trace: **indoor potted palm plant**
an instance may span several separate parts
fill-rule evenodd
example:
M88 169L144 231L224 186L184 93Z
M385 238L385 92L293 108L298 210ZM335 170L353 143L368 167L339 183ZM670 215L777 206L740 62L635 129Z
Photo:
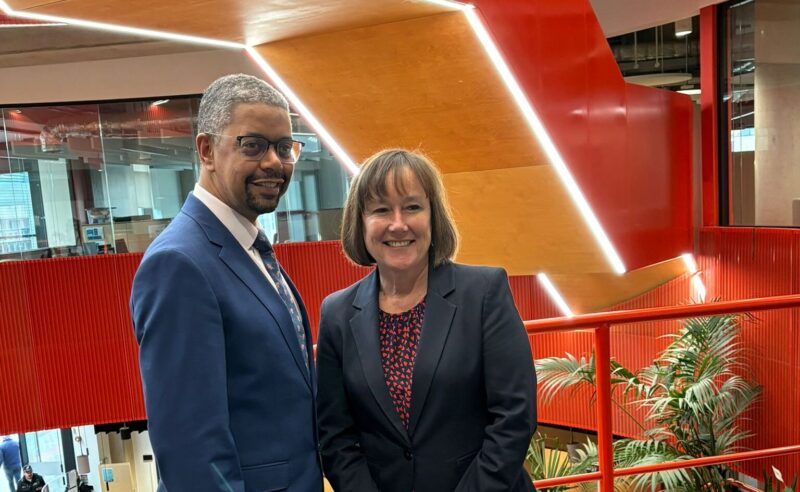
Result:
M685 320L671 343L651 364L635 373L612 360L612 398L616 406L640 426L642 438L617 440L614 444L615 468L626 467L707 456L728 454L742 450L741 442L751 434L739 426L740 420L759 394L762 388L738 374L743 370L742 349L739 340L742 319L736 315L720 315ZM617 479L619 489L687 491L709 490L720 491L729 489L728 480L734 474L727 464L709 467L663 472ZM589 387L594 392L596 378L594 356L577 358L567 354L563 357L548 358L537 361L536 370L544 403L548 403L558 394L570 389ZM635 406L645 410L644 422L640 422L630 413ZM597 455L587 450L587 459L591 462L591 454Z

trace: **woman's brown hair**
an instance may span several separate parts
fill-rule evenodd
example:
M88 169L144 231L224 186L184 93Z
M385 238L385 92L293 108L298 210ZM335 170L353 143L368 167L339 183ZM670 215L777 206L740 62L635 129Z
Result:
M386 196L386 178L391 176L395 187L399 192L404 192L402 170L407 169L417 178L430 202L431 210L431 249L430 256L434 266L438 266L454 257L458 246L458 234L450 211L440 173L433 163L422 154L402 149L389 149L378 152L366 159L360 168L360 172L353 180L344 206L341 233L341 240L345 254L353 262L362 266L369 266L375 264L375 259L368 253L364 240L363 212L366 202L373 198L382 198Z

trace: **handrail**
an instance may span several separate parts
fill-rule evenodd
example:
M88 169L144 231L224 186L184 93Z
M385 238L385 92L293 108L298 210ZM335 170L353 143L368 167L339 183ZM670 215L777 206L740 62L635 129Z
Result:
M529 334L538 334L589 329L594 331L595 358L597 366L596 375L596 387L599 472L589 473L534 481L534 485L539 489L583 482L599 480L601 492L613 492L615 477L710 465L790 454L800 453L800 445L781 447L717 456L706 457L619 469L613 469L613 440L611 422L610 328L612 324L623 324L647 321L678 319L796 307L800 307L800 294L700 304L594 313L576 316L525 321L524 325Z
M800 453L800 445L790 446L743 452L684 460L617 469L613 473L614 477L627 476L685 468L708 466L737 461L744 461L791 454ZM602 474L597 472L560 477L540 480L533 482L537 489L542 489L565 485L599 480Z
M614 311L577 315L569 317L548 318L523 322L529 334L562 331L570 331L582 328L594 328L602 324L623 324L658 320L692 318L720 314L755 311L795 307L800 307L800 295L784 295L771 297L676 306Z

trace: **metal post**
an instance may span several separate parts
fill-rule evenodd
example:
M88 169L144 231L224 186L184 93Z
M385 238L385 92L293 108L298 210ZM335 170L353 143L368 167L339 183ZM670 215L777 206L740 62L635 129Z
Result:
M614 474L612 442L613 444L612 432L610 356L610 328L608 323L599 326L594 330L595 340L596 390L599 468L602 477L600 481L600 492L614 492Z

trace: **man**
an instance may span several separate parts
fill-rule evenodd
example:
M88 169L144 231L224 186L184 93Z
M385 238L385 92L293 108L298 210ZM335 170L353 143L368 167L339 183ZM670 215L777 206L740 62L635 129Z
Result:
M42 476L34 473L32 468L30 465L26 465L23 469L24 475L21 480L19 480L15 490L17 492L41 492L45 486L45 482Z
M9 486L10 492L15 492L17 488L17 484L21 476L21 460L19 444L9 436L3 436L0 446L0 462L3 466Z
M316 382L311 354L311 336L304 306L296 289L273 257L270 245L255 221L260 214L273 212L287 189L302 144L293 140L288 104L282 95L260 79L242 74L225 76L210 85L199 106L196 146L200 162L200 179L178 215L149 247L136 274L131 295L131 311L140 351L140 364L151 440L161 475L158 492L263 492L267 491L318 492L322 490L314 406Z

